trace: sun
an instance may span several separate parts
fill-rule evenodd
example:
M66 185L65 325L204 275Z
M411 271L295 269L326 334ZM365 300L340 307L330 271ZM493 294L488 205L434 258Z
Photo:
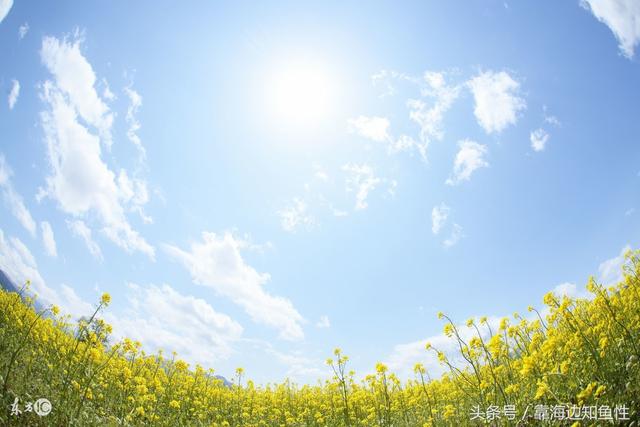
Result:
M304 59L290 60L278 65L272 70L267 83L267 93L268 107L273 117L279 122L285 121L290 126L302 125L306 126L320 123L328 117L331 112L335 89L335 82L329 67L321 61L316 61Z

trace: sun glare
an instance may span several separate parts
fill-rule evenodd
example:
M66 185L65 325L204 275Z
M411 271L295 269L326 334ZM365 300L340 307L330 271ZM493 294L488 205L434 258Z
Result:
M277 67L272 71L267 88L268 108L278 121L286 121L288 125L309 125L318 123L328 116L332 107L332 99L335 88L331 74L324 64L312 61L291 61Z

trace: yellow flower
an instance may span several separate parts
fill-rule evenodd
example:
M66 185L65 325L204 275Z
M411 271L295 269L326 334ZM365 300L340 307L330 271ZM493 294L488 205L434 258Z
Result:
M548 293L544 295L543 300L544 304L548 305L549 306L553 305L555 302L555 297L553 293L554 292L548 292Z
M590 382L585 389L580 392L577 396L579 403L585 402L587 399L593 395L593 393L597 386L597 382ZM604 388L601 392L602 393L604 392Z
M499 325L499 329L503 331L507 329L509 324L509 319L505 317L506 318L502 318Z
M605 350L607 347L608 343L608 339L605 335L605 337L602 337L599 341L599 346L601 350Z
M100 301L102 305L107 306L111 302L111 298L110 294L105 292L105 293L102 294L101 299Z
M452 324L448 323L444 326L444 328L443 330L445 335L449 337L453 334L453 328Z
M534 357L527 356L523 358L522 363L522 367L521 372L520 370L521 375L525 376L531 372L534 368L535 366L535 362L533 358Z
M481 347L482 343L479 337L475 336L470 340L469 345L472 348L477 348Z
M102 354L102 352L96 348L92 348L89 353L90 355L90 359L95 362L96 361L98 361Z
M180 371L184 371L188 369L188 364L182 360L177 360L174 365L175 365L175 368Z
M539 381L537 382L537 386L536 395L535 393L534 399L539 399L545 396L545 394L549 391L549 387L547 383L543 381Z
M505 393L509 394L517 392L519 387L518 388L518 384L509 384L505 389Z
M456 411L454 406L450 404L449 404L445 406L443 415L445 419L446 419L450 418L454 416Z

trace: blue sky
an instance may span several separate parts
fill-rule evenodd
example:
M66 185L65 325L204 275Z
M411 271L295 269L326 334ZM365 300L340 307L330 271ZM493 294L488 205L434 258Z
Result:
M427 339L447 348L435 313L442 310L458 321L485 314L494 320L537 303L550 290L579 296L590 273L604 282L615 280L624 247L638 247L640 176L640 68L635 48L640 41L640 6L633 0L553 1L398 2L268 2L195 2L187 6L171 2L49 3L0 0L0 86L3 99L0 105L0 267L17 281L30 280L41 299L76 317L87 312L105 290L114 298L105 315L118 335L139 339L150 352L162 347L229 376L240 365L258 382L277 381L287 376L309 383L328 374L323 361L337 345L350 357L354 369L364 374L381 360L405 376L419 360L437 372L437 365L422 348Z

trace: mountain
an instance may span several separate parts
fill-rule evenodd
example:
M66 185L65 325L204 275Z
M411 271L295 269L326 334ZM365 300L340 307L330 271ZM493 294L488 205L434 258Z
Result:
M219 375L215 375L214 378L222 381L222 384L224 387L231 388L232 384L231 382L227 380L224 376Z
M5 290L8 292L12 292L19 293L22 286L18 286L16 283L4 270L0 269L0 288ZM34 307L36 311L40 311L45 308L40 301L36 298L33 302ZM25 297L30 295L30 292L25 291L22 296L23 302L25 299ZM47 316L47 314L44 315Z
M12 279L1 269L0 270L0 287L5 290L9 292L14 292L18 293L20 289Z

